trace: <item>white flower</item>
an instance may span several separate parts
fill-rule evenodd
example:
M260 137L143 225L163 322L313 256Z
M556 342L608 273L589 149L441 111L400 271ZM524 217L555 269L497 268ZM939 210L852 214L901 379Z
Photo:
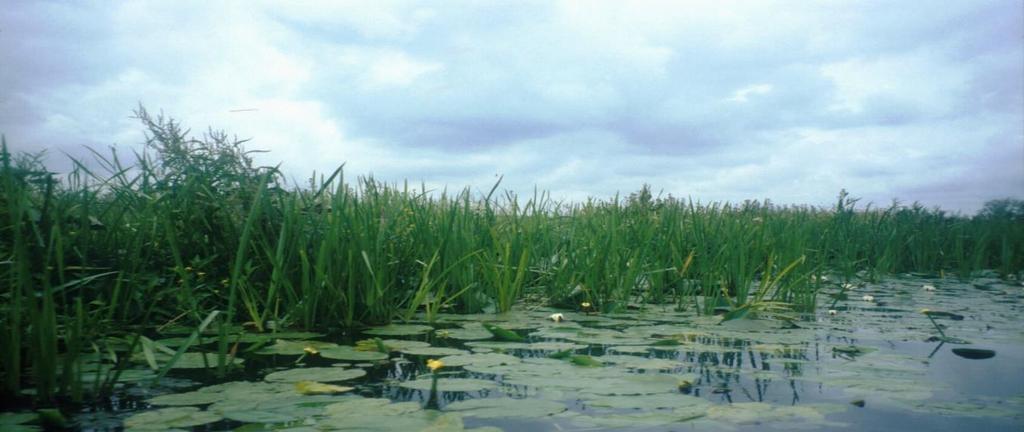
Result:
M853 290L855 287L855 285L849 283L845 283L841 285L841 288L844 290Z
M926 284L922 287L924 291L931 292L936 291L936 287L934 285L930 284Z
M828 314L832 316L833 316L837 315L838 311L834 309L830 309L829 311L828 309Z
M865 295L861 298L865 301L869 302L873 302L875 299L873 296L869 295Z
M555 313L551 315L548 318L555 322L561 322L565 320L564 315L561 313Z

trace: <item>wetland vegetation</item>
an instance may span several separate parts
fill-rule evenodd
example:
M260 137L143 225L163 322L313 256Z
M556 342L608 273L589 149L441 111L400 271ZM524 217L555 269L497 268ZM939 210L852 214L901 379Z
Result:
M0 377L5 405L0 424L6 431L63 427L98 430L134 429L483 430L650 430L781 428L957 429L965 425L1013 430L1024 423L1024 335L1021 331L1021 272L1024 268L1024 209L1017 200L994 201L973 218L916 205L871 207L841 192L834 207L782 206L756 201L727 205L656 195L646 186L627 196L573 203L555 201L541 191L525 197L495 186L485 193L385 184L370 178L347 179L343 170L312 176L306 184L290 184L277 168L256 166L243 144L218 131L194 138L176 122L137 110L148 135L145 151L129 155L95 152L93 161L73 160L74 170L61 176L48 171L38 156L0 152L0 342Z

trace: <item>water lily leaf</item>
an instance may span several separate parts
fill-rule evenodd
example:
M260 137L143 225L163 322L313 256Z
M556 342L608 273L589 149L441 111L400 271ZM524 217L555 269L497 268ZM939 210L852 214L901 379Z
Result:
M678 341L672 341L676 343L673 345L666 344L647 346L637 345L617 346L613 346L605 348L608 352L612 352L624 354L645 354L651 350L653 346L659 346L663 347L668 346L674 347L679 345Z
M176 362L172 365L172 369L196 369L213 368L217 367L217 354L211 353L186 352L180 356ZM161 353L155 353L155 358L158 364L162 366L172 359L170 355L165 355ZM239 365L243 363L243 359L236 357L233 358L229 357L231 365ZM145 362L144 358L132 356L134 361Z
M975 360L986 359L994 357L997 353L993 350L983 349L961 348L955 348L951 351L956 355L963 358Z
M410 347L401 350L402 354L421 356L437 357L454 355L469 354L469 352L461 349L441 347Z
M257 343L278 340L308 340L324 336L323 334L310 332L278 332L274 333L246 333L233 337L229 337L230 342L251 343Z
M750 308L748 305L744 305L744 306L732 309L722 315L722 322L730 321L732 320L744 318L750 312Z
M214 403L224 399L223 393L193 391L182 393L161 395L147 400L147 402L153 405L170 406L182 406L205 405Z
M321 352L326 349L330 348L339 347L334 343L318 341L292 341L281 339L277 339L274 344L264 347L259 350L255 351L255 354L264 355L301 355L306 353L306 348L312 348Z
M265 381L270 382L284 382L293 383L301 381L309 381L332 382L349 380L359 378L366 375L365 371L361 369L347 369L336 367L313 367L309 368L299 368L271 373L264 377Z
M599 367L604 366L602 362L592 357L585 355L573 355L569 357L569 361L573 364L578 366L587 367Z
M389 359L389 354L375 351L360 351L350 346L337 346L339 347L328 348L320 350L320 356L329 359L360 362L369 362Z
M522 361L517 357L505 354L495 353L486 353L482 354L467 354L448 356L440 359L447 367L456 367L470 365L481 367L495 366L520 363Z
M527 418L539 418L554 415L566 411L566 406L559 402L540 399L503 399L488 398L464 400L452 403L446 406L445 411L456 412L468 417L485 418L502 418L506 417Z
M836 346L832 348L833 352L843 356L849 357L849 358L861 356L865 354L873 352L878 350L876 348L850 345L845 346Z
M178 428L188 428L220 421L223 417L215 412L204 411L194 407L172 407L143 412L124 419L124 428L134 430L164 430Z
M479 327L474 327L451 329L446 330L448 338L460 340L485 340L490 339L494 336L491 333L481 326Z
M348 392L354 389L354 387L341 386L310 381L299 381L295 386L296 391L304 395L333 394Z
M789 421L802 422L825 423L824 415L812 407L800 405L790 406L782 406L756 402L741 402L729 404L712 406L707 410L708 419L738 424L759 424L768 422Z
M600 360L605 363L609 363L618 366L632 369L649 370L670 370L685 367L687 364L672 360L656 358L648 358L631 355L605 355L600 357Z
M224 417L231 420L248 423L259 423L263 424L286 423L297 421L300 417L286 412L282 412L266 410L247 409L245 410L231 410L223 413Z
M474 392L487 389L495 388L497 383L487 380L464 378L439 378L437 388L439 392ZM429 391L432 384L432 378L403 381L398 385L404 388Z
M405 324L392 324L385 326L372 328L363 332L364 334L382 336L410 336L424 334L433 330L433 327L425 325Z
M526 339L516 333L501 327L489 323L485 323L481 325L494 336L494 338L500 341L513 342L525 342Z
M583 403L589 408L600 408L617 410L624 409L642 409L649 410L665 408L677 408L686 406L703 408L705 410L713 404L702 398L676 393L661 393L659 394L619 396L603 396L593 395L588 397Z
M0 414L0 426L3 426L5 429L10 426L33 422L39 419L39 414L32 412L4 412Z

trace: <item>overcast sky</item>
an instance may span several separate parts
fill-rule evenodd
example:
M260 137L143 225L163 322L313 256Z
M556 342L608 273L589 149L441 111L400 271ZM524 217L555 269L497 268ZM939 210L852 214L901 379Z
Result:
M139 148L143 130L130 114L138 103L171 116L199 132L211 127L252 139L247 148L271 150L259 161L283 166L289 176L302 181L313 171L329 172L345 161L347 177L372 173L378 180L486 190L503 174L502 186L529 195L535 186L558 198L575 200L631 193L647 182L657 191L708 202L771 198L775 203L830 205L841 188L883 207L894 198L971 214L987 199L1024 195L1024 11L1021 1L853 1L486 2L364 2L84 2L6 1L0 11L0 131L15 150L47 150L57 167L60 153L84 155L84 146Z

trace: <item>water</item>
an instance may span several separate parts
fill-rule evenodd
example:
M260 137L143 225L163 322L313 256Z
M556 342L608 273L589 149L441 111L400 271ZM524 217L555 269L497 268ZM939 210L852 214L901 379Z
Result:
M510 431L627 430L675 431L696 430L859 430L890 431L1022 430L1024 426L1024 331L1021 303L1024 287L990 280L976 285L950 279L930 280L902 277L856 287L830 316L825 300L817 313L800 316L794 328L778 320L735 320L726 322L665 306L649 306L623 314L601 315L562 311L567 321L557 323L546 318L556 310L525 308L505 315L441 316L432 328L391 326L378 335L342 333L314 339L345 346L376 336L395 349L385 360L332 360L364 354L323 344L319 355L299 356L307 343L277 345L278 355L244 352L245 366L227 380L231 386L208 387L219 383L204 369L174 370L162 387L124 386L113 398L73 416L76 429L97 430L174 426L202 430L389 430L497 428ZM284 370L320 367L311 379L328 380L327 372L356 371L337 375L361 375L331 383L354 388L338 395L300 395L290 377L279 383L262 382L268 374ZM955 312L964 319L936 318L948 337L961 339L970 345L934 342L939 333L920 309ZM438 411L421 409L429 400L432 374L424 364L431 357L447 363L438 372ZM488 321L526 337L524 342L497 342L479 325ZM602 362L600 367L586 367L547 356L564 350ZM995 350L993 358L970 360L953 354L954 347ZM180 402L159 395L188 392ZM925 283L937 286L935 292L922 289ZM178 418L166 423L160 412Z

